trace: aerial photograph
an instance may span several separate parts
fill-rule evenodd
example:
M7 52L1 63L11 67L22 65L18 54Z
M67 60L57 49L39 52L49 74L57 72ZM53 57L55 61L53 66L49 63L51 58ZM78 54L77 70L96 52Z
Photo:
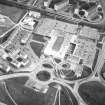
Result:
M105 0L0 0L0 105L105 105Z

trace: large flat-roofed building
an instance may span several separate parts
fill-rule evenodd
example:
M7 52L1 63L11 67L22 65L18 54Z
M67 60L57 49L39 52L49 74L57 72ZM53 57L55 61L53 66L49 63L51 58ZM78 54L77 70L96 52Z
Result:
M80 64L85 65L91 68L92 68L92 67L94 60L96 52L96 43L94 41L87 39L82 39L78 37L76 40L74 40L73 44L75 44L75 48L73 53L69 56L68 60L71 62Z
M52 30L51 34L50 35L51 39L48 42L44 50L44 54L48 56L53 56L55 58L59 59L63 61L63 60L67 60L71 62L71 63L84 65L90 67L88 68L92 68L92 64L93 65L96 53L96 42L95 42L91 39L89 39L84 37L82 38L77 35L69 34L71 33L66 33L60 30ZM65 56L68 55L67 57Z
M45 47L44 54L46 55L50 55L56 58L63 59L64 59L65 55L65 54L67 51L68 50L70 41L74 40L74 39L76 36L69 35L68 33L65 33L59 30L52 30L51 35L50 33L51 38L48 42L47 46Z

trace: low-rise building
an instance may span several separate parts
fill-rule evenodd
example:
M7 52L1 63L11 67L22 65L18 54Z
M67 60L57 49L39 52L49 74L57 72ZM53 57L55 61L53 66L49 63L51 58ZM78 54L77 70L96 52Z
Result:
M11 68L8 64L4 63L0 63L0 71L4 73L8 73L9 72Z
M33 11L30 11L29 14L30 17L33 17L38 19L41 18L41 13Z
M64 0L64 1L58 3L54 5L54 9L56 10L59 10L65 7L69 4L69 1L68 0Z
M28 17L25 17L21 24L23 28L30 30L33 30L34 28L34 26L36 23L32 17L26 16Z
M50 32L51 40L49 40L47 46L45 47L44 54L46 55L50 55L56 58L63 59L64 59L65 55L65 54L67 51L69 47L69 41L74 39L72 38L71 37L68 33L63 32L60 30L52 30L51 34Z
M100 37L98 30L96 29L85 26L81 28L79 35L90 39L98 40Z
M52 0L44 0L44 5L45 7L49 7L50 4Z

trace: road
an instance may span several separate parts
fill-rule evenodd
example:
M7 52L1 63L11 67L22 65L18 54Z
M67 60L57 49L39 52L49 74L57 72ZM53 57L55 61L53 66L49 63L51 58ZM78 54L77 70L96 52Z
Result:
M3 75L0 76L0 81L9 79L19 77L29 77L30 73L29 72L23 73L19 72L21 73L15 73L11 74Z
M34 6L30 6L28 5L22 4L15 2L11 1L13 2L5 0L0 0L0 3L3 4L11 6L15 6L15 7L27 10L35 11L39 12L44 15L49 16L53 18L57 17L56 18L56 19L70 23L77 24L77 23L81 25L86 25L94 28L101 29L105 30L105 1L104 0L100 0L100 4L102 5L103 11L103 20L97 23L92 22L94 23L91 22L91 23L87 21L83 20L82 19L81 23L79 19L71 18L72 17L69 18L60 14L58 14L54 11L48 11L44 9L40 9L40 8Z

